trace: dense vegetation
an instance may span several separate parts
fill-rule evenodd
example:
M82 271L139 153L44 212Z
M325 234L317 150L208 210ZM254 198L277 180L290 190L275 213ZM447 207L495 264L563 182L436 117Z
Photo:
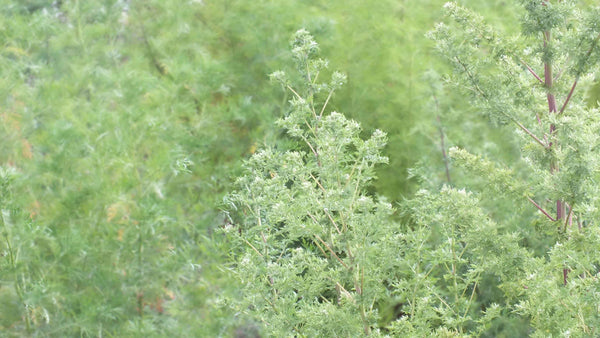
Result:
M0 139L0 332L2 336L290 336L385 334L416 336L486 335L490 336L559 335L592 336L599 333L597 197L598 112L592 83L597 70L599 13L585 1L464 2L443 7L445 1L272 1L0 0ZM516 35L521 22L524 35Z

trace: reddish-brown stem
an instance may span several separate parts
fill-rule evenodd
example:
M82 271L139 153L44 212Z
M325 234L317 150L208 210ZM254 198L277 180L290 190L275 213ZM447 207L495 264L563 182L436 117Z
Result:
M540 83L544 84L544 82L530 66L522 60L519 61L528 69L528 70Z
M559 114L562 114L566 107L568 103L571 98L574 91L577 85L578 81L579 78L577 76L566 99L564 103L559 112Z
M531 137L539 144L545 148L547 149L550 147L542 141L530 131L523 125L519 122L515 120L513 121L526 133Z
M532 199L528 197L526 198L540 211L549 219L553 222L557 220L555 219L548 213L539 205Z
M556 202L557 214L557 220L561 220L564 219L566 210L565 211L565 206L563 202L561 200L557 200Z
M579 70L569 93L559 113L559 114L563 112L567 105L577 85L581 71L582 70ZM592 45L588 50L585 57L586 61L590 56L593 50L596 46L600 38L600 34L598 34L592 43Z
M555 95L552 92L553 86L552 67L552 63L547 59L544 64L544 75L545 85L548 92L547 97L549 112L551 114L557 112L556 101ZM556 220L560 220L564 218L565 214L564 205L561 200L556 200L557 215ZM551 39L551 35L550 31L545 31L543 34L544 39L543 44L545 49L548 48L548 45ZM557 165L554 162L551 166L551 172L555 173L559 170ZM554 124L551 124L550 129L550 136L555 132L556 128ZM548 147L552 147L552 143L549 143Z
M552 63L548 60L545 60L544 67L545 87L546 85L548 106L550 114L557 113L556 99L553 93ZM559 198L556 202L556 221L562 220L565 216L565 205ZM544 39L544 44L543 42L544 49L547 49L551 38L550 30L543 33ZM563 268L563 282L566 286L569 270L567 268ZM559 169L557 163L551 163L551 173L556 173ZM556 129L555 124L550 124L550 135L553 135ZM565 102L563 109L570 98L570 94L569 97ZM553 143L549 143L549 147L551 147ZM544 5L548 1L544 0ZM572 90L574 90L573 86Z
M569 211L567 216L565 220L563 231L565 231L566 233L567 226L571 227L572 225L572 213L573 209L571 205L568 205L565 201L566 209L567 207Z

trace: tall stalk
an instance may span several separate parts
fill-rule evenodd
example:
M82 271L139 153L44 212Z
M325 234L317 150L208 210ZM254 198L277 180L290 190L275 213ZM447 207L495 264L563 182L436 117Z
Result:
M547 92L547 103L548 101L549 114L556 114L557 112L556 98L553 92L553 76L552 61L546 58L544 65L544 82ZM556 201L556 221L564 220L565 212L565 204L560 199ZM547 56L550 47L552 35L550 31L545 31L543 34L544 51ZM558 172L559 168L557 163L553 162L551 165L551 172L554 173ZM550 136L554 135L556 128L555 124L550 124ZM554 145L551 141L548 145L549 149Z

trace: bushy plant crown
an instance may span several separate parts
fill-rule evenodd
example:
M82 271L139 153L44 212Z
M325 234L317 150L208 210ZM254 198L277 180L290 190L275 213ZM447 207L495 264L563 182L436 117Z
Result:
M226 228L237 245L233 268L244 286L238 310L260 322L267 336L358 335L362 334L410 336L595 336L600 331L598 310L600 258L596 251L600 244L598 217L599 111L587 107L581 89L590 82L600 60L600 13L598 8L581 10L571 1L522 1L522 34L506 38L484 22L480 16L454 3L445 4L446 20L429 33L441 54L453 65L453 73L445 78L447 85L467 95L473 104L497 129L512 127L522 155L513 163L499 163L455 146L447 152L454 170L462 169L467 177L482 177L484 184L474 184L468 189L444 185L439 191L431 184L400 206L403 224L391 221L392 208L381 198L368 194L368 183L375 177L374 165L388 161L379 153L385 142L385 134L376 130L368 141L358 138L359 126L336 112L325 114L327 103L344 77L335 72L329 82L317 82L327 63L316 57L319 48L306 31L300 30L294 37L292 49L303 83L294 85L282 71L271 75L291 94L290 111L278 123L298 144L291 149L268 149L258 152L246 163L246 174L237 181L237 190L228 197L233 223ZM471 186L468 179L452 184Z
M387 265L372 264L374 259L383 261L387 255L382 249L390 246L381 244L392 239L394 230L387 218L392 210L389 204L368 194L366 187L374 179L374 166L388 161L380 152L386 141L386 135L377 129L367 141L359 137L360 125L336 112L327 112L327 104L333 94L345 81L344 75L335 71L328 82L319 82L326 72L327 61L317 58L318 45L304 29L295 34L292 44L292 53L303 82L299 85L293 85L284 72L278 71L271 75L284 89L291 92L290 111L277 122L294 139L300 142L294 149L265 149L257 152L246 164L246 174L237 181L238 190L230 195L228 201L235 210L234 224L229 231L244 249L235 264L236 272L244 286L244 300L240 305L245 312L249 309L261 320L268 335L281 336L295 332L302 335L350 335L358 332L371 333L377 326L377 302L382 299L384 286L379 281L387 278L391 270Z

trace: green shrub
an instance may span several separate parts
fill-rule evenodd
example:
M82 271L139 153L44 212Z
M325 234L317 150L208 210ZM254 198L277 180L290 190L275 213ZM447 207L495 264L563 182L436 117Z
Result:
M522 318L529 320L535 335L597 335L598 317L593 307L598 269L598 258L593 247L597 246L597 228L592 220L597 218L598 192L596 164L597 153L598 111L586 108L584 97L577 89L590 84L600 59L598 44L599 33L598 8L578 9L573 2L521 1L523 35L505 39L484 23L479 16L451 2L445 6L452 25L440 24L432 34L441 52L454 66L454 75L447 78L449 82L471 97L473 104L496 125L512 124L518 128L514 139L519 140L522 158L508 165L516 172L510 175L504 169L500 172L463 150L454 151L455 163L473 174L482 175L488 190L480 190L480 197L488 201L486 209L502 227L516 234L522 246L528 249L531 257L514 266L516 273L502 281L501 285L511 282L522 287L519 297L507 304ZM541 218L533 219L530 210L539 210ZM502 200L498 199L499 194L510 198Z
M358 146L382 125L389 133L388 147L380 150L390 158L390 165L376 165L379 181L371 171L360 184L358 192L378 206L360 211L356 220L383 224L378 232L320 236L346 265L363 267L371 255L391 264L386 270L364 267L383 282L383 288L367 275L363 303L346 304L347 294L328 285L312 290L330 301L342 295L339 308L327 308L354 323L338 333L363 334L366 326L372 333L409 332L424 336L433 331L517 335L530 332L530 316L514 314L503 292L516 281L503 282L488 271L469 276L464 270L489 263L477 261L479 246L471 244L459 258L451 255L421 263L432 252L453 252L462 239L471 241L496 226L499 239L517 233L519 247L505 248L520 255L523 247L535 258L544 257L560 237L529 203L517 203L525 193L549 213L555 213L545 197L593 196L593 181L574 182L566 176L589 177L584 166L568 164L555 177L544 174L548 164L531 171L523 156L548 162L554 157L569 163L593 165L593 145L580 130L596 128L591 120L556 125L559 142L552 157L525 145L504 122L491 114L476 114L482 106L465 104L467 95L443 83L433 72L423 79L422 74L429 66L444 74L447 70L431 57L433 42L422 37L441 14L442 0L408 1L344 1L242 0L168 1L0 0L0 92L3 98L0 113L0 163L3 182L0 233L0 336L203 336L255 334L264 328L253 316L239 318L225 303L238 288L224 267L223 256L250 248L240 237L229 243L213 230L226 223L217 206L241 169L240 162L265 143L275 155L290 149L309 159L312 152L301 136L282 137L282 129L271 124L288 109L285 103L296 96L288 89L284 95L268 83L267 71L284 67L292 55L285 52L287 36L301 26L314 32L331 61L348 72L347 86L336 89L325 110L345 111L364 126L358 133L353 122L333 113L326 122L352 128L352 132L325 129L353 140L341 151L352 159L328 168L341 175L362 154ZM355 275L345 270L325 246L323 252L309 240L308 244L290 243L286 248L305 248L307 257L323 259L338 272L324 271L358 301ZM509 33L515 32L518 7L506 2L465 1ZM312 90L316 109L326 102L330 87L309 88L298 72L288 71L293 88L306 99ZM442 208L452 199L465 218L480 219L481 229L464 230L459 224L430 217L432 213L452 217L454 208ZM592 198L586 204L576 203L573 214L586 228L596 216ZM417 187L427 188L392 212L393 223L379 193L394 202L410 197ZM548 192L537 184L526 185L530 180L572 182ZM577 32L579 14L568 20L566 32L554 36L560 41ZM546 130L524 115L517 120L541 137ZM378 245L365 251L343 248L362 238ZM418 286L431 280L408 273L413 267L436 278L426 291ZM446 284L447 267L456 267L457 287ZM570 74L565 71L553 89L569 92L571 84L560 84ZM447 187L439 197L436 192L445 183L472 190L471 194ZM422 163L411 171L413 180L406 180L406 170L419 158ZM313 169L312 173L332 182L329 171ZM581 101L582 80L570 102ZM328 215L321 211L319 223L326 231ZM327 211L338 226L342 215ZM501 250L483 240L485 251ZM306 316L317 324L331 318ZM440 299L461 311L454 315ZM329 203L349 195L326 196ZM479 155L460 150L443 153L451 145ZM523 270L517 261L509 261L520 274ZM482 74L493 75L493 61ZM490 56L490 47L481 47L482 56ZM563 278L558 262L551 270ZM538 72L542 64L526 59ZM432 290L433 300L418 298ZM571 103L561 119L573 114ZM333 74L322 68L321 80ZM337 207L347 211L352 207L341 202ZM455 242L443 241L448 234L455 236ZM311 204L324 196L310 196ZM292 128L292 119L281 126ZM563 152L581 146L579 152ZM245 219L242 211L234 220Z
M379 153L385 139L378 130L366 141L359 138L359 126L338 113L324 114L338 80L320 83L326 62L315 57L319 48L305 30L296 33L292 49L303 83L292 83L282 71L271 75L291 93L290 110L278 123L297 144L291 147L261 150L245 164L246 174L237 180L237 189L228 199L232 223L224 227L234 245L232 269L243 285L239 301L231 300L231 305L250 320L258 320L266 336L288 336L387 334L402 336L532 336L563 335L592 336L598 333L600 321L597 311L599 258L596 252L600 238L594 219L598 218L597 150L600 145L598 110L586 108L584 96L575 91L579 83L589 83L600 59L598 9L580 11L570 2L523 1L523 35L504 39L478 15L451 2L445 5L448 23L440 24L429 34L454 68L453 75L445 77L449 86L461 90L490 123L519 146L520 156L507 166L453 146L448 153L455 174L463 167L462 177L453 185L469 185L472 192L446 185L438 192L435 184L427 183L413 198L401 204L402 225L391 221L391 209L382 198L368 194L368 183L375 177L373 165L387 161ZM427 168L415 171L427 176ZM544 69L540 76L534 69ZM341 79L337 72L331 77Z
M270 75L291 93L291 109L278 123L299 144L291 149L267 149L257 152L246 164L246 174L237 181L238 191L229 195L229 202L235 210L235 226L226 227L240 252L235 265L235 272L245 286L242 291L243 301L237 304L243 313L255 313L269 336L304 335L352 335L358 332L370 333L377 328L377 304L385 298L385 287L380 283L393 269L389 266L372 264L373 260L386 258L390 253L384 251L394 239L394 225L388 221L392 209L389 204L367 194L366 187L374 176L374 165L388 161L380 152L386 141L385 133L377 130L368 141L359 138L360 126L337 112L327 113L327 105L333 94L345 81L345 75L334 72L329 80L322 82L327 73L327 61L317 58L318 46L306 31L300 29L293 39L292 52L303 83L296 85L289 81L285 73L279 71Z

